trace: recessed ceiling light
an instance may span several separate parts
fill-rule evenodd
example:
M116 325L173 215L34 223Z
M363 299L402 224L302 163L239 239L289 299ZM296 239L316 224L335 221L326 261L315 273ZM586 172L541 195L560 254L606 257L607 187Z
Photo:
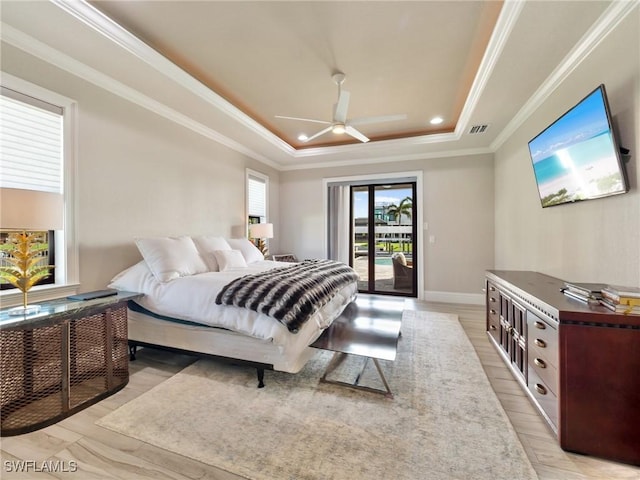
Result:
M301 134L297 137L299 141L304 141L308 140L308 136L305 134Z
M431 119L430 122L433 125L437 125L442 123L443 122L443 118L438 116Z

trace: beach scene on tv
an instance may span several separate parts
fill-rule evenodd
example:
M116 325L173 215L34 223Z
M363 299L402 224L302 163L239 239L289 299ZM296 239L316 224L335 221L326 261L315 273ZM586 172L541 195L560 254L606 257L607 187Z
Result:
M618 159L615 144L608 120L602 90L599 88L554 123L529 143L529 147L541 200L543 207L594 198L624 192L625 186L623 175Z

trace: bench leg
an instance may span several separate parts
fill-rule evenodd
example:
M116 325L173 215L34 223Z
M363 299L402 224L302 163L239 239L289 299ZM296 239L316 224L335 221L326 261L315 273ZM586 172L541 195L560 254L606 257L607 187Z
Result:
M365 357L365 362L359 374L353 383L343 382L343 381L327 379L327 375L334 371L341 362L345 359L348 354L340 352L335 352L324 373L319 382L344 386L355 389L363 390L384 395L389 398L393 398L393 394L381 368L378 359L369 357ZM359 381L369 360L369 359L373 360L379 375L384 385L385 390L359 385Z

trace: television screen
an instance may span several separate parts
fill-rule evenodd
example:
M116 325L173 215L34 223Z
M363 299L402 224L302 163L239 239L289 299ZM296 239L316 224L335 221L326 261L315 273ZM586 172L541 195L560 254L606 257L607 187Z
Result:
M602 84L528 143L542 206L544 207L620 194L628 191L628 184L618 145L614 137L604 85Z

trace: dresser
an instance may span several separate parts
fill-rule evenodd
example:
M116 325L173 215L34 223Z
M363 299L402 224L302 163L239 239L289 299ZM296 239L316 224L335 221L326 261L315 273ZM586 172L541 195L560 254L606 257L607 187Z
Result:
M127 301L139 297L137 293L120 293L113 296L84 301L62 299L41 303L41 312L25 316L9 316L6 309L0 311L0 408L2 436L17 435L38 429L54 423L122 389L129 380L128 364Z
M565 450L633 464L640 465L640 340L640 316L616 314L601 306L594 306L566 297L561 290L565 284L563 280L536 272L492 270L486 273L485 287L486 297L486 329L489 338L537 409L557 436L561 447Z

